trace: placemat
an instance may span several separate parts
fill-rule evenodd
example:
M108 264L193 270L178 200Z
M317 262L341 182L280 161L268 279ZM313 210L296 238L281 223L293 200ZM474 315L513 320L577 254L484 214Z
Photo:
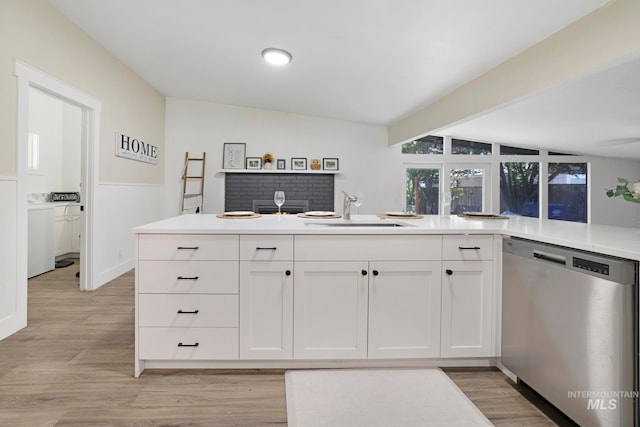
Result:
M461 213L456 216L463 218L472 219L508 219L508 216L506 216L495 214L474 214L470 215L470 214Z
M341 218L341 215L337 214L332 215L316 216L310 215L312 216L306 215L303 213L298 213L297 216L301 218L312 219L334 219Z
M385 219L419 219L424 217L421 215L401 216L395 215L381 214L377 214L377 217Z
M216 216L217 218L226 219L249 219L261 217L261 214L253 213L255 214L249 215L242 215L244 216L233 215L217 214Z

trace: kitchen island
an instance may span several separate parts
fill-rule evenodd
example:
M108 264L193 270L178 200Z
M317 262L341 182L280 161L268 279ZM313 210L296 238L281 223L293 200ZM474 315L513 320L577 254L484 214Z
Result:
M640 230L514 217L507 219L475 219L429 216L418 219L382 219L372 215L354 215L350 221L339 219L305 219L292 215L266 215L258 218L222 219L212 215L183 215L136 228L136 377L146 368L219 368L389 366L496 366L500 352L500 316L502 235L519 237L636 260L640 260Z

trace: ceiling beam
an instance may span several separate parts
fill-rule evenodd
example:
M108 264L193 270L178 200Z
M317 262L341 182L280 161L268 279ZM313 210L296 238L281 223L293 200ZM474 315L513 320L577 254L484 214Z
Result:
M528 49L504 62L493 69L389 127L389 145L406 142L431 133L436 133L440 129L468 120L574 78L594 73L637 57L640 50L640 0L612 0L607 4Z

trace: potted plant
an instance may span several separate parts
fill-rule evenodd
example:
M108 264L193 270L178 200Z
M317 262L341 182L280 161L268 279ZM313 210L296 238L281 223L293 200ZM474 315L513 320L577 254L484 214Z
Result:
M273 163L275 159L273 155L269 153L265 153L262 157L262 164L264 169L272 169Z

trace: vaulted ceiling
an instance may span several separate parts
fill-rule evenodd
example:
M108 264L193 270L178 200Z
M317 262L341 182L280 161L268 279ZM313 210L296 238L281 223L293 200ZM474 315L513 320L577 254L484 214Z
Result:
M51 4L163 94L167 96L259 108L390 126L422 109L606 4L608 0L349 0L50 0ZM598 135L599 141L611 140L611 146L622 145L635 136L639 137L638 62L552 90L520 103L441 129L445 133L471 139L530 144L558 134L567 141L584 141L577 129ZM284 48L292 53L293 61L288 66L277 68L264 63L259 53L266 47ZM619 99L629 114L623 115L614 107ZM625 131L611 132L610 127Z

